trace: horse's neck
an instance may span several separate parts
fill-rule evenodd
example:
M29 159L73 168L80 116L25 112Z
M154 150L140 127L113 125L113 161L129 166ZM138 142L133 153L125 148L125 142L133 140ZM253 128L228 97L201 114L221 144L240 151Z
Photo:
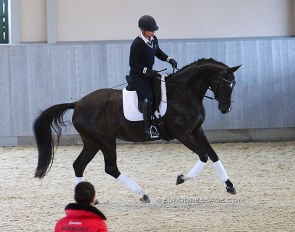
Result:
M190 66L178 72L169 78L167 86L168 91L173 91L171 96L175 95L175 97L178 96L184 100L191 101L195 99L200 99L197 101L202 101L210 85L210 78L215 75L222 70L222 67L209 65L202 65L198 66L197 65L193 66Z
M175 74L174 79L176 84L182 86L188 90L192 90L196 91L203 92L207 90L209 86L209 77L213 75L216 71L206 66L203 66L199 67L190 67Z

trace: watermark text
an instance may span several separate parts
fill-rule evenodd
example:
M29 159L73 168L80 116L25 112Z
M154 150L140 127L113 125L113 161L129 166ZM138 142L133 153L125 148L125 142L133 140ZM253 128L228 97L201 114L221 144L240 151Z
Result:
M243 198L235 198L227 197L229 198L223 197L217 198L213 198L207 197L209 198L195 197L179 197L163 196L162 198L162 202L166 204L169 203L190 203L188 204L195 203L227 203L236 204L245 203L245 199Z

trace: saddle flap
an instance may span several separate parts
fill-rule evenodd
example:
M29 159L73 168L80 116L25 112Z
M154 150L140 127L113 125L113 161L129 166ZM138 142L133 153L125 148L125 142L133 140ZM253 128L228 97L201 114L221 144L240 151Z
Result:
M136 85L138 85L138 79L139 81L140 77L135 81L132 78L132 76L127 75L126 78L128 85L126 86L126 90L131 91L136 91L138 98L138 109L142 114L143 110L143 106L144 96L138 91L137 90ZM158 79L157 78L153 79L153 85L152 83L153 89L154 100L153 105L153 111L154 113L157 109L158 110L161 100L161 83L165 80L165 76L164 78Z

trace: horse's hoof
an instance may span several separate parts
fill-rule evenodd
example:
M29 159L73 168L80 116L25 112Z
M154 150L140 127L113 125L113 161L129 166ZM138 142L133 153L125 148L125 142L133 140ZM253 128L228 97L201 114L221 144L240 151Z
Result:
M97 199L96 199L94 203L94 205L100 204L99 203Z
M141 202L146 203L150 203L150 199L149 199L148 195L143 195L142 199L141 197L140 200Z
M184 183L184 175L182 174L177 176L176 185L178 185Z
M233 187L226 187L227 192L234 195L236 194L236 189Z

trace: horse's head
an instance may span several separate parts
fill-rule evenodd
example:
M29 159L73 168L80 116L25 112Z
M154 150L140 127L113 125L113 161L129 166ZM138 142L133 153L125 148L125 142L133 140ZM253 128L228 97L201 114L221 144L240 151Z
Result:
M214 78L213 77L210 84L211 86L211 90L212 90L214 94L214 98L218 101L218 107L220 111L224 114L230 112L231 110L231 97L233 89L235 85L235 78L234 73L241 65L240 66L236 66L231 68L226 68L222 71Z

